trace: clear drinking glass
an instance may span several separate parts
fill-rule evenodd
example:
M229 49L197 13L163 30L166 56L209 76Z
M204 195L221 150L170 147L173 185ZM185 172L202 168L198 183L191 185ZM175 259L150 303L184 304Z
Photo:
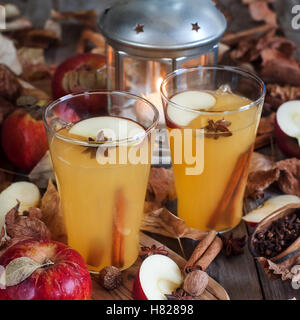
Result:
M178 198L178 215L190 226L205 231L211 230L224 231L234 228L241 220L242 214L243 198L247 179L250 160L252 153L265 95L265 87L263 82L255 75L238 68L219 66L221 67L201 67L186 69L180 69L168 75L161 85L161 92L168 131L176 187Z
M112 265L125 270L134 263L138 255L139 249L139 229L142 217L147 184L150 167L154 132L158 122L158 112L152 104L144 99L135 95L116 91L95 91L66 96L50 104L45 111L44 120L48 135L50 151L55 173L68 235L68 244L79 252L83 257L91 270L97 271L108 265Z

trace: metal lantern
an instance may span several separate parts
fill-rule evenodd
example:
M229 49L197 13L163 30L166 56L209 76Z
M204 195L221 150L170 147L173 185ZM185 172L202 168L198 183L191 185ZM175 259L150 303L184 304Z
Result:
M167 73L171 72L181 67L200 65L212 65L216 63L218 50L218 41L226 29L226 20L222 13L217 9L211 0L123 0L115 3L101 14L99 25L100 29L106 40L107 44L106 51L108 70L111 70L108 86L112 88L147 95L158 90L160 83Z

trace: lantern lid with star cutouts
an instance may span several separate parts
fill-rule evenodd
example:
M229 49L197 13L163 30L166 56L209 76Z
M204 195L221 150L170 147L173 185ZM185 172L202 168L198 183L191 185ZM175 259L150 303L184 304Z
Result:
M226 20L222 13L219 11L211 0L123 0L115 3L110 7L106 8L100 16L99 24L100 30L110 45L116 50L121 51L133 56L149 57L154 58L175 58L200 54L216 44L225 31L227 25Z

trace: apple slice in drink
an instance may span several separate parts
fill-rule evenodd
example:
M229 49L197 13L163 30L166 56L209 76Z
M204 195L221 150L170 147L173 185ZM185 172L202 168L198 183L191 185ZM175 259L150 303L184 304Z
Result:
M289 156L294 157L300 158L300 100L296 100L292 101L289 101L281 105L278 110L276 115L275 130L275 136L277 143L279 147L283 152Z
M109 116L104 116L100 117L95 117L80 121L74 125L72 127L69 131L70 134L82 137L87 139L91 138L96 141L100 132L102 131L105 138L114 141L118 141L126 139L132 139L136 142L140 142L140 141L145 135L145 130L142 126L135 122L131 120L117 117Z
M167 107L167 121L171 122L175 125L181 127L187 126L190 122L197 118L198 116L197 112L192 111L206 110L210 109L215 105L216 101L215 97L207 92L199 91L186 91L178 94L172 97L171 102ZM192 110L190 111L186 110L186 108Z
M250 212L245 216L244 215L243 220L247 222L249 226L254 227L259 223L265 218L277 210L289 204L296 204L300 203L300 197L292 195L282 195L271 198L263 203L263 205L262 205Z
M166 256L157 254L156 255L152 255L145 259L141 265L134 284L133 296L135 300L166 300L165 294L170 294L178 288L182 284L183 280L182 273L178 266L173 260Z

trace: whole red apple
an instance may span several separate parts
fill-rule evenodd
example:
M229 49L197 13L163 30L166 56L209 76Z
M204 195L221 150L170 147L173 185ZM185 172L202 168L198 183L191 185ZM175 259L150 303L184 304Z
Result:
M6 267L12 260L22 257L27 257L41 264L47 263L47 266L39 268L35 271L26 279L17 285L6 287L6 289L0 289L0 300L87 300L91 299L92 286L89 272L83 259L75 250L61 243L46 239L30 239L22 241L7 249L0 259L0 265Z
M53 97L57 99L70 93L75 93L87 90L106 89L106 81L105 73L98 71L105 66L106 61L104 56L98 54L86 53L79 55L70 58L66 60L58 66L53 77L52 84L52 89Z
M25 108L20 108L11 114L4 120L2 128L2 137L1 137L3 149L8 159L18 168L27 172L33 169L34 167L40 160L48 149L48 142L46 133L40 111L36 117L36 113L28 112Z

